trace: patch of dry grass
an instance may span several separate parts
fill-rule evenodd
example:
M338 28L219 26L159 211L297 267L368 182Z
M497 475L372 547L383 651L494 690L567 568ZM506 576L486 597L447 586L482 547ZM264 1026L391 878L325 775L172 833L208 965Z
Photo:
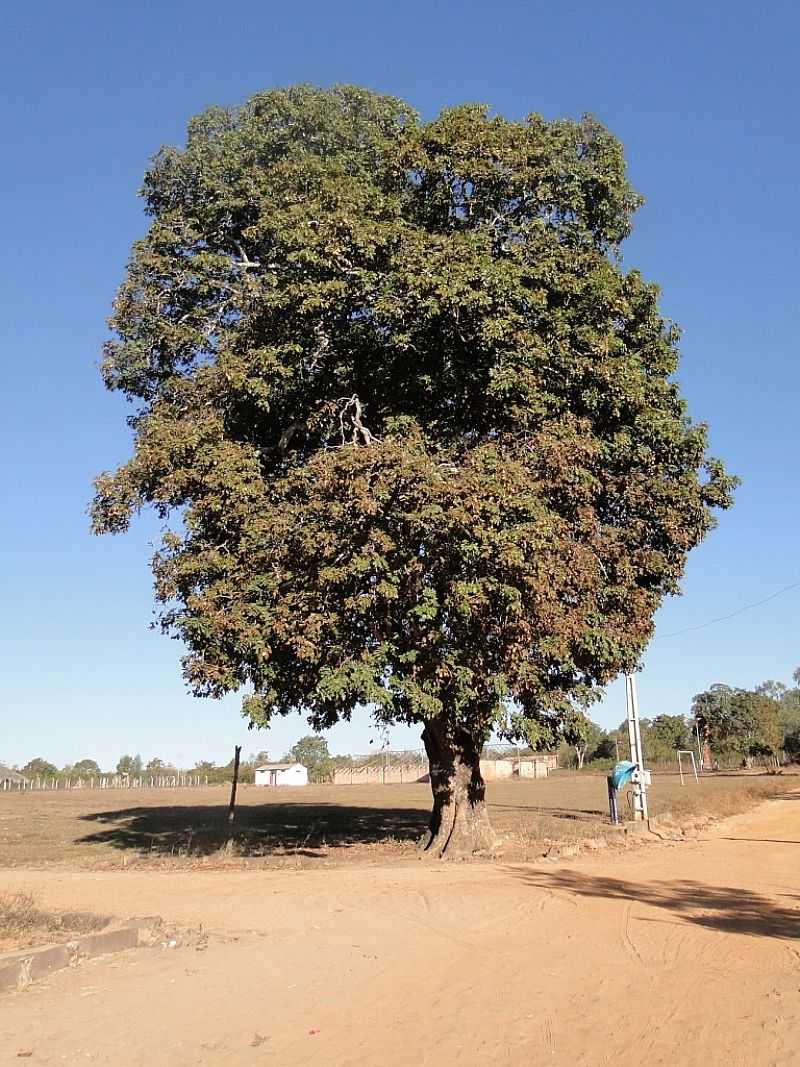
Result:
M656 803L651 806L651 814L657 816L668 811L678 819L698 815L705 815L715 818L723 818L746 812L762 801L781 796L797 786L798 780L796 776L786 778L782 775L761 775L757 776L733 775L728 777L702 778L699 784L691 782L678 791L673 789L670 794L657 798Z
M227 790L219 787L173 790L126 789L0 793L0 868L65 866L95 869L125 867L160 869L229 866L293 868L350 863L370 864L408 861L416 856L416 843L428 824L431 796L428 784L325 786L279 789L240 788L232 846L228 848ZM503 858L532 859L587 840L616 837L609 823L605 775L559 771L543 780L510 780L490 783L487 790L490 818L499 837L505 840ZM759 802L800 787L798 774L715 774L681 784L676 772L655 771L649 796L651 815L673 814L677 822L700 815L717 818L745 811ZM621 809L624 818L629 810L623 798Z
M508 803L496 804L492 822L502 835L502 858L523 861L549 856L570 855L600 847L628 847L636 841L611 825L606 811L601 807L593 808L605 793L605 776L563 772L547 780L547 790L542 790L542 799L547 796L549 807L521 807L516 810ZM707 775L698 783L688 777L684 786L675 772L655 772L652 786L648 793L650 814L657 824L661 819L679 831L684 826L689 829L750 810L761 802L786 795L800 783L796 774L774 775L737 773ZM630 790L624 790L620 798L620 813L624 825L632 826L632 807L629 802ZM506 791L503 801L511 795Z
M0 891L0 952L12 951L17 948L28 947L53 941L65 940L103 928L109 922L105 917L76 912L52 912L41 909L31 893L24 891Z

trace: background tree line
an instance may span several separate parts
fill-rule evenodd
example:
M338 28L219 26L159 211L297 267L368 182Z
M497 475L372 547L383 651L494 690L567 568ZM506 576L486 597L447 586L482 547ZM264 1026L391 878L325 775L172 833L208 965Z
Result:
M750 690L716 683L694 697L689 714L663 714L641 720L642 741L648 764L674 763L677 750L703 751L704 763L714 765L751 764L755 761L775 764L800 757L800 668L793 673L794 686L770 679ZM629 752L627 726L624 721L614 730L606 731L585 716L576 715L571 731L559 749L560 766L581 767L590 762L598 770L601 763L608 764L627 757Z
M207 779L209 784L220 784L230 782L233 772L233 758L223 764L209 760L198 760L191 768L180 768L155 756L145 762L140 754L131 755L126 753L119 758L115 766L104 770L95 759L85 758L61 767L42 757L35 757L17 770L31 780L38 778L64 780L124 776L135 778L166 778L184 775L194 775ZM299 762L308 768L310 781L319 782L331 781L336 765L348 766L365 761L360 757L330 755L326 738L316 735L310 735L300 739L283 757L283 762ZM240 762L239 781L245 784L254 783L256 767L270 761L270 754L264 750L251 754Z
M155 756L146 762L140 755L123 754L113 768L103 769L95 759L85 758L59 768L56 764L42 757L36 757L21 767L14 768L31 780L38 778L63 780L72 779L110 778L121 776L148 779L166 778L187 775L207 776L209 783L229 781L232 773L233 760L220 766L211 761L200 760L192 768L180 768ZM254 780L254 767L259 758L267 755L263 753L251 757L240 765L240 781Z
M641 720L642 740L648 763L674 763L677 750L703 750L706 763L751 765L753 761L772 762L800 759L800 667L793 674L793 686L770 679L749 690L716 683L694 697L689 715L663 714ZM231 781L234 759L222 764L202 759L189 769L179 769L155 756L145 763L140 755L123 754L113 770L103 771L95 759L85 758L61 768L39 756L18 769L28 778L87 778L119 775L154 778L191 774L207 778L210 785ZM558 750L560 766L580 768L590 763L596 770L628 756L628 739L626 722L608 732L581 713L575 713L564 734L565 739ZM378 764L387 759L419 760L419 753L378 752L362 756L332 755L324 736L310 734L300 739L283 757L284 762L299 762L308 769L310 782L332 782L336 768ZM269 753L261 751L240 762L239 781L253 784L256 767L269 761ZM487 755L497 757L502 753L488 750Z

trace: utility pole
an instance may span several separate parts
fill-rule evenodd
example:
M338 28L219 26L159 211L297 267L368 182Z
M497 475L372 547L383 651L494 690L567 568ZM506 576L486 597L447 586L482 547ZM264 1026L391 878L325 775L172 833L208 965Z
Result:
M631 756L631 762L638 766L631 779L633 788L633 814L635 820L644 821L648 820L647 785L640 729L638 705L635 678L634 674L626 674L626 692L627 722Z

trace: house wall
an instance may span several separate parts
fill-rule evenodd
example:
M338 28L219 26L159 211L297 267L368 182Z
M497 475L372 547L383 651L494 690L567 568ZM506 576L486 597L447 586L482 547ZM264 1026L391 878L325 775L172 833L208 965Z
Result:
M298 765L283 771L279 771L277 775L277 785L291 785L295 786L308 784L308 770L303 766Z
M485 782L511 778L513 776L515 764L509 760L488 760L484 759L480 761L481 773Z
M526 778L547 778L550 767L547 761L534 760L536 761L520 761L518 768L519 777Z
M308 772L304 766L299 765L275 772L275 786L303 786L308 784ZM256 769L254 777L255 785L269 787L272 783L272 772L268 769L264 770Z

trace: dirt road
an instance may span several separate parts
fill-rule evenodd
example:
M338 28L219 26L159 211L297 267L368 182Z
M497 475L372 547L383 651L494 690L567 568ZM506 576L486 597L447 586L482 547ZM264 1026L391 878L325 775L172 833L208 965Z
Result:
M0 1062L17 1062L21 1051L37 1064L202 1065L250 1064L406 1067L412 1065L544 1064L753 1065L800 1064L800 797L769 802L753 813L729 820L704 840L672 846L657 845L621 855L606 853L568 863L515 866L425 864L316 871L92 872L5 871L0 885L32 887L47 904L137 915L154 913L210 931L208 947L142 950L91 962L0 1001Z

